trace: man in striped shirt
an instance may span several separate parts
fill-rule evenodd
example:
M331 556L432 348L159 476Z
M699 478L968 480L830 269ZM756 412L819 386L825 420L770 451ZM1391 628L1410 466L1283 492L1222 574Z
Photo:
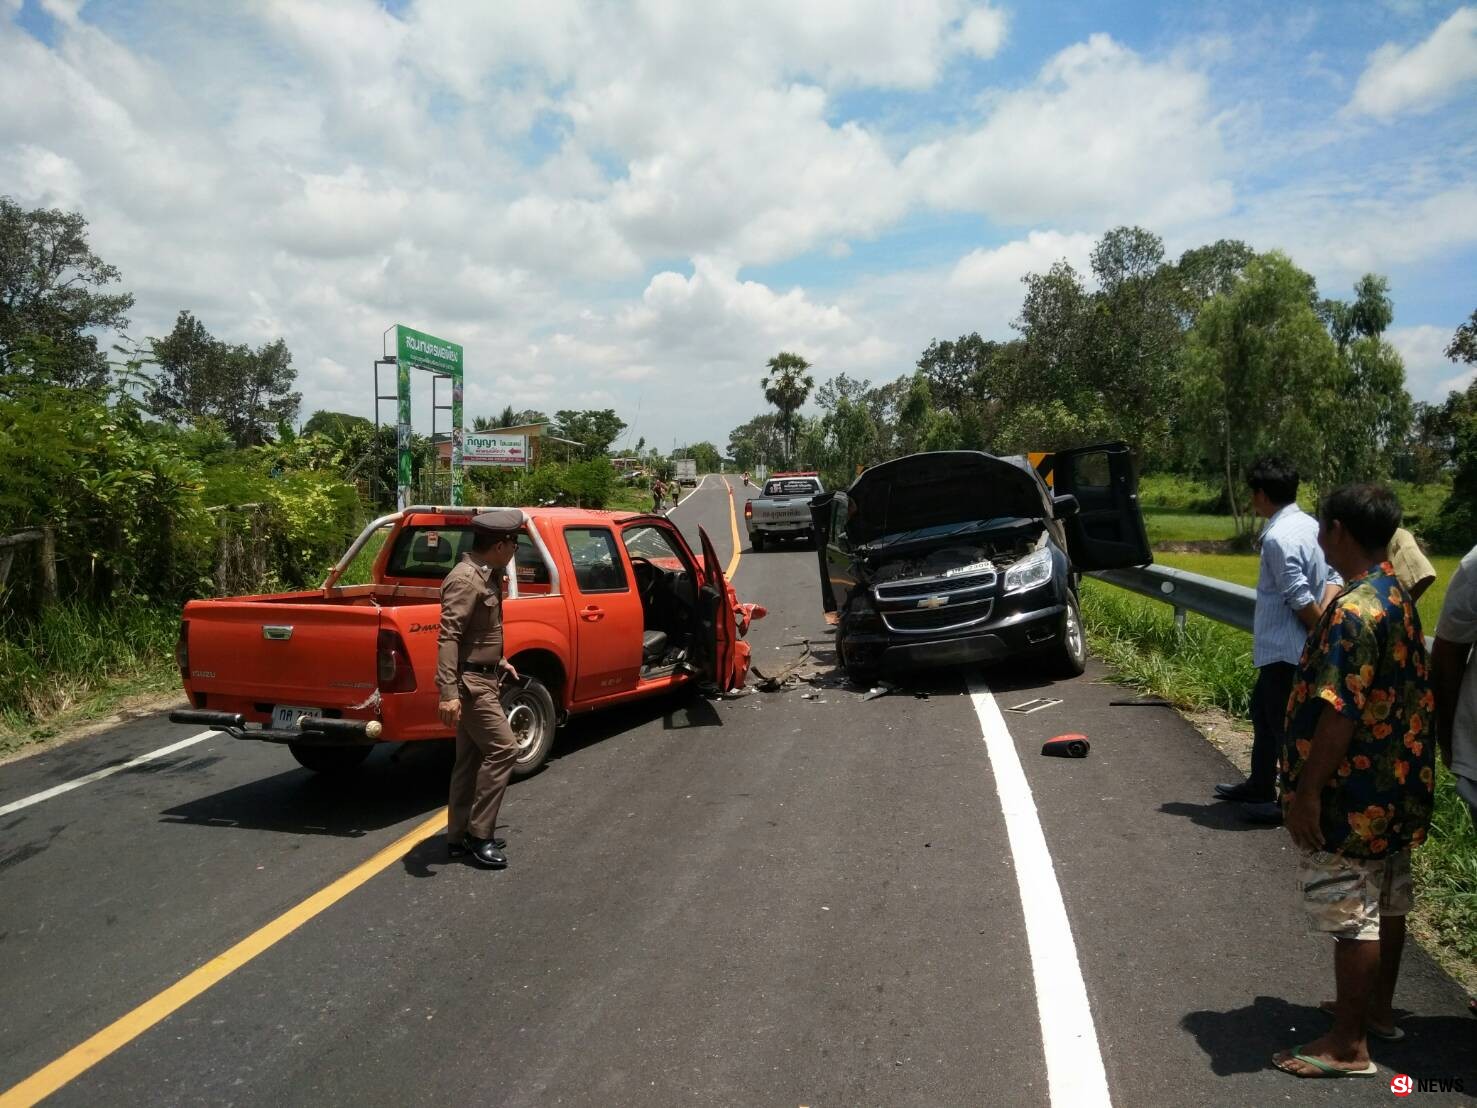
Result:
M1277 456L1256 459L1248 473L1252 510L1267 521L1261 533L1260 567L1253 628L1253 661L1258 672L1250 703L1253 733L1250 777L1243 783L1216 785L1217 799L1241 802L1243 815L1252 821L1270 823L1281 822L1281 811L1276 799L1278 759L1284 732L1286 711L1298 663L1309 631L1315 626L1324 607L1338 591L1343 581L1328 565L1318 543L1318 522L1295 503L1300 475L1291 463Z

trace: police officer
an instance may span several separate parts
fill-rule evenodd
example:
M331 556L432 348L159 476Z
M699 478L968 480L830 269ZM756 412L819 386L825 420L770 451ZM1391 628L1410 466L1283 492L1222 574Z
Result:
M439 714L443 724L456 730L456 752L449 793L448 852L453 857L468 855L475 864L496 870L507 866L504 841L493 837L498 814L518 749L498 695L503 677L517 680L518 674L503 657L502 588L504 569L516 551L517 535L525 520L517 508L482 513L472 520L473 546L450 570L441 586L441 613L436 680L439 691Z

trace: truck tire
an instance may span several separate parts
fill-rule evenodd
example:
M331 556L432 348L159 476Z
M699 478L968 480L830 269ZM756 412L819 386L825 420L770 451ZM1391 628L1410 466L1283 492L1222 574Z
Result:
M751 550L756 553L764 551L764 536L762 532L752 532L750 536Z
M502 694L501 702L518 742L519 750L512 769L512 777L516 780L531 775L545 763L552 748L557 727L557 715L553 699L546 686L535 677L529 676L522 681L514 683Z
M1053 675L1062 678L1071 678L1081 675L1085 669L1087 653L1084 631L1082 627L1079 602L1075 592L1069 591L1058 638L1052 644L1049 655Z
M299 764L313 772L329 776L340 776L353 772L363 763L372 749L372 744L340 745L324 745L295 741L288 744L290 751Z

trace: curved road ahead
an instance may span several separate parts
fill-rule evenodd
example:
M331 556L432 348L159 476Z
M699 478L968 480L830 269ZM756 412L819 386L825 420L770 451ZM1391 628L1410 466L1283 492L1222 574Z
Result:
M160 718L143 720L0 767L0 1103L75 1104L898 1105L1387 1104L1391 1074L1464 1079L1464 1094L1417 1093L1412 1103L1466 1103L1477 1097L1476 1029L1455 986L1412 946L1399 993L1407 1041L1375 1044L1380 1080L1303 1083L1269 1069L1270 1053L1321 1033L1317 1002L1331 990L1331 950L1303 930L1293 896L1293 851L1280 829L1246 828L1207 798L1229 765L1175 713L1108 705L1118 695L1094 665L1082 679L1049 684L1024 667L938 674L876 701L841 685L713 701L659 701L579 721L565 731L546 770L514 787L503 809L512 867L498 874L446 862L434 818L444 802L449 756L439 745L377 750L352 788L335 787L296 767L284 750L215 736L32 803L39 794L191 736ZM730 487L713 475L672 516L693 537L701 524L735 568L739 593L771 609L751 634L760 668L777 669L809 638L830 670L813 551L734 552ZM1083 762L1039 757L1041 740L1066 730L1088 733L1094 749ZM1001 710L1042 694L1063 702L1029 715Z

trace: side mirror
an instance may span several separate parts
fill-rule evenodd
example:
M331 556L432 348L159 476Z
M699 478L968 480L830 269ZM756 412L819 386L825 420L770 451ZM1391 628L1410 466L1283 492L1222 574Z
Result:
M1078 514L1080 510L1080 503L1074 494L1064 494L1062 495L1054 495L1052 499L1053 507L1053 515L1055 519L1060 520L1066 519Z

